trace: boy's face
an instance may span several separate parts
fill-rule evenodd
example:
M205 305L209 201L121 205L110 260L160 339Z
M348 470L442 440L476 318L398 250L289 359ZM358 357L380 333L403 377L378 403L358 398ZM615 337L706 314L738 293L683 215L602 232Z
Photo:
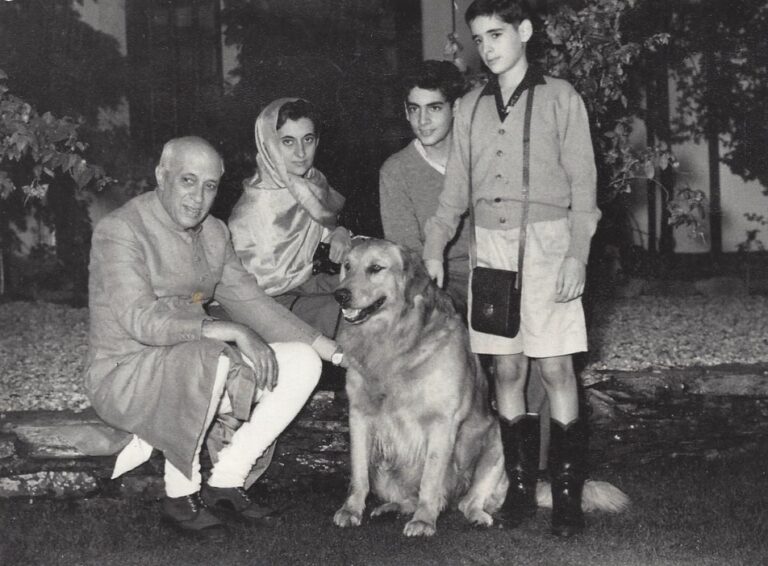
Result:
M516 27L509 23L505 22L497 16L480 16L471 21L470 28L474 42L485 65L496 75L501 75L513 69L525 60L525 44L530 39L532 32L532 26L530 20L524 20Z
M313 165L318 140L312 120L303 117L298 120L288 119L277 132L279 140L279 147L288 173L298 176L303 176Z
M425 147L436 145L445 140L451 131L453 116L452 106L440 90L431 90L414 87L408 94L406 102L406 115L414 134Z

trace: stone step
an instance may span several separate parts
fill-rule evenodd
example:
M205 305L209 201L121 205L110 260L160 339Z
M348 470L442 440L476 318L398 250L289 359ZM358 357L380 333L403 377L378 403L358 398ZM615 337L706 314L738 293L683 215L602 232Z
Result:
M114 457L130 437L104 424L91 408L81 412L63 411L45 411L11 412L0 414L0 497L84 497L98 493L109 493L145 497L158 497L162 495L163 458L156 450L150 462L115 480L110 479ZM333 392L319 390L281 438L276 459L282 458L283 463L275 469L283 469L289 461L289 467L306 467L305 473L338 471L339 466L345 465L348 451L346 409ZM290 472L301 474L302 470L295 469Z
M583 384L588 387L600 385L601 389L608 381L631 395L650 398L657 396L664 390L672 393L677 392L696 395L768 397L768 368L765 364L743 365L730 365L697 367L641 370L637 371L602 370L590 370L582 373Z
M768 431L762 424L768 422L768 370L763 366L718 367L636 372L601 372L591 378L587 391L594 441L590 447L599 463L618 460L644 462L643 449L655 458L674 447L673 437L693 443L690 453L725 452L719 435L738 437L748 443L765 436ZM102 423L91 409L78 413L66 411L39 411L0 414L0 497L83 497L98 493L159 498L162 494L163 457L156 451L149 462L116 480L109 479L116 454L128 438ZM347 401L331 391L318 391L280 439L274 461L261 483L286 486L298 478L335 473L339 478L348 473L348 448ZM660 446L657 439L668 437L672 444Z

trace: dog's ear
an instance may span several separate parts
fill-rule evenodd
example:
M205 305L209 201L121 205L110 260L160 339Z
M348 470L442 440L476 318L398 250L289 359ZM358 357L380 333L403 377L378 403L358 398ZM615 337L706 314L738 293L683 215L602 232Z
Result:
M402 246L398 246L403 260L403 271L405 279L405 283L404 294L406 303L411 307L416 296L425 294L432 284L430 277L419 254L409 249Z

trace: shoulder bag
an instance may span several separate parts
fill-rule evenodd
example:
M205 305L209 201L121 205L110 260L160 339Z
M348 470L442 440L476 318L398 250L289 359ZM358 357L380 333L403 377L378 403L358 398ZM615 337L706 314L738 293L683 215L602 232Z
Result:
M470 315L470 324L475 331L511 338L518 334L520 325L520 311L522 287L522 277L529 203L530 161L530 131L534 86L532 85L527 93L523 137L523 183L522 190L523 202L519 241L518 272L477 266L477 255L475 233L474 204L472 197L472 168L471 139L472 125L480 96L475 103L470 120L469 132L468 171L469 193L470 228L471 285L472 301Z

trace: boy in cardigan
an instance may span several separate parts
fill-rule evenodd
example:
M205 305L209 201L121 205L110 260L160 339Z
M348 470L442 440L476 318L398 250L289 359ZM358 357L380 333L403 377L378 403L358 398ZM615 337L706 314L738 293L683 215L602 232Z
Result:
M429 273L442 285L444 270L442 260L444 246L453 236L461 215L472 205L476 224L476 265L516 271L522 207L523 159L522 142L526 100L533 95L530 148L530 194L522 288L521 325L517 337L510 339L470 330L473 352L494 355L496 396L510 487L501 515L511 526L536 512L536 467L538 459L538 416L526 413L524 390L529 358L539 367L551 406L552 423L549 466L553 494L552 533L568 537L585 527L580 501L585 474L585 421L579 417L577 386L571 355L587 349L584 315L580 297L583 293L590 242L601 214L596 205L596 171L586 109L578 93L565 81L546 76L528 64L525 47L534 30L525 4L514 0L475 0L464 15L481 58L493 74L486 86L473 90L461 99L455 115L451 156L447 165L445 185L436 214L426 223L424 257ZM469 199L468 157L471 143L472 203Z

